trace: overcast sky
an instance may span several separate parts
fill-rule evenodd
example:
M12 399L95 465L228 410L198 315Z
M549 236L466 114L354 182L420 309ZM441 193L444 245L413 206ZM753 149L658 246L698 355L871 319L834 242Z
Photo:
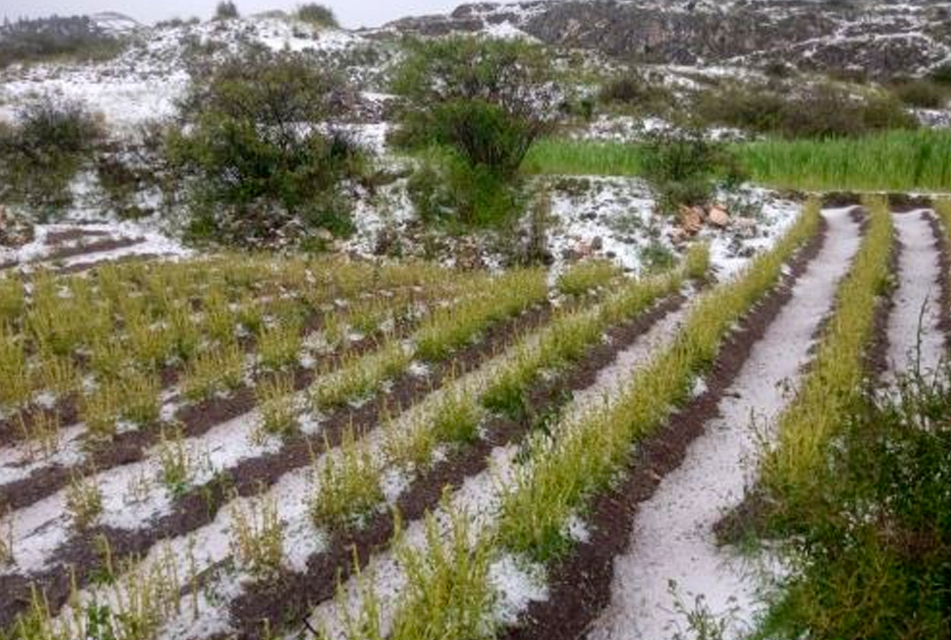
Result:
M157 2L150 0L0 0L0 15L14 19L20 17L40 17L55 14L64 16L109 11L120 12L146 23L178 16L185 18L196 15L204 19L213 13L218 0L164 0ZM377 26L394 19L411 15L446 12L467 0L324 0L323 4L331 7L344 26L353 28L363 26ZM292 9L303 0L235 0L241 12L246 14L271 9Z

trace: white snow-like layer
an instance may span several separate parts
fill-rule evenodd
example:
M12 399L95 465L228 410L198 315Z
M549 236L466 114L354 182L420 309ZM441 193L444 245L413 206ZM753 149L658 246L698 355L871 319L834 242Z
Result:
M824 211L830 229L824 246L795 285L791 298L754 348L736 380L719 404L720 417L706 424L705 433L691 444L682 466L665 477L653 497L638 508L628 552L615 560L611 602L593 626L588 640L655 639L671 637L686 623L676 611L676 602L668 590L669 580L676 580L682 600L690 604L701 595L713 615L727 614L730 637L744 631L756 615L756 592L759 587L746 561L737 557L733 550L717 548L713 526L725 512L742 501L745 484L754 468L758 441L751 418L760 426L774 420L790 397L789 383L799 380L801 369L809 360L814 330L833 306L837 284L846 273L860 243L858 225L850 218L848 208Z
M894 296L894 307L889 316L888 330L889 358L890 367L887 376L894 376L897 372L912 370L919 366L922 373L933 372L941 361L945 336L940 329L940 294L939 281L942 276L940 258L930 224L931 212L917 211L905 214L895 214L893 218L899 240L903 246L898 267L898 288Z
M592 386L575 394L565 412L565 416L579 416L599 402L609 402L638 371L648 363L655 349L662 349L676 334L683 312L674 312L638 338L629 347L618 354L614 362L606 367ZM474 538L481 536L495 523L507 487L514 481L517 447L510 446L494 450L488 470L467 479L451 500L451 508L465 517ZM503 554L491 565L490 580L498 595L498 601L492 614L497 621L504 623L514 621L530 602L548 597L540 568L524 559ZM372 558L363 574L380 604L381 622L384 632L391 625L398 599L406 580L392 550L388 549ZM308 621L316 629L326 629L331 638L343 638L341 601L328 601L317 606ZM345 608L359 612L367 585L351 579L345 586ZM424 522L416 521L408 526L406 539L413 548L423 549L426 544ZM573 537L583 539L587 534L585 527L573 519L569 526ZM444 525L447 519L444 510L435 513Z
M91 244L109 240L128 239L142 240L133 245L106 251L99 251L71 257L61 261L62 265L69 267L105 260L111 260L134 255L148 255L178 257L189 257L192 252L151 224L126 221L102 222L104 221L91 222L80 220L82 224L68 223L42 224L34 226L34 240L18 249L0 248L0 262L12 261L22 266L42 264L50 254L63 247L47 243L48 235L77 229L106 235L85 238L85 244Z

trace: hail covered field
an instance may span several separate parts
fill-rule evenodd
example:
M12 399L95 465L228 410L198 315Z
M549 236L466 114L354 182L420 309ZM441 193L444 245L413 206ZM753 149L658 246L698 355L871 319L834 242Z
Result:
M939 377L951 342L951 200L928 188L909 195L780 192L752 182L713 195L716 205L679 207L679 216L658 215L659 198L635 172L613 169L548 170L537 165L525 174L547 179L545 259L532 266L508 259L491 241L453 229L435 238L420 232L400 153L390 148L387 85L380 77L390 60L380 31L313 30L279 17L260 16L147 30L114 17L101 22L138 38L118 56L99 63L46 62L1 69L0 115L10 118L37 91L85 101L116 132L138 132L152 117L174 117L198 58L251 42L270 50L356 59L347 70L363 89L347 98L353 118L335 124L397 176L386 184L352 184L354 232L317 252L195 245L159 214L118 220L92 193L102 174L81 170L71 179L71 203L55 217L38 217L24 240L0 247L0 638L24 640L202 640L296 638L393 640L510 638L620 640L742 636L756 631L772 581L788 570L768 546L752 555L727 530L756 510L754 487L805 487L836 441L859 393L917 375ZM617 115L591 119L564 144L624 142L671 125L642 118L632 132ZM701 69L658 66L671 86L697 82ZM507 20L484 30L496 39L529 37ZM145 189L135 206L164 211L166 194ZM380 255L394 233L405 240L401 252ZM528 22L540 9L520 6Z

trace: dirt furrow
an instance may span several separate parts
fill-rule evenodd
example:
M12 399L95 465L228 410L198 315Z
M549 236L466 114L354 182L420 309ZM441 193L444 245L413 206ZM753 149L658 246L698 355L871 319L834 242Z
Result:
M532 604L504 636L508 638L554 640L590 636L594 638L639 637L654 639L672 636L676 629L663 630L674 605L667 597L669 579L685 574L681 582L683 590L695 590L693 579L704 585L710 577L693 571L705 564L702 554L714 553L712 524L721 516L722 502L742 500L745 476L742 457L753 449L749 422L751 406L768 408L777 397L784 398L783 379L796 375L801 364L807 360L815 326L831 304L833 289L820 296L813 290L818 280L836 281L859 243L858 228L847 209L826 212L822 231L792 260L782 283L757 304L724 345L706 381L705 390L670 418L666 427L640 444L624 479L616 489L595 499L587 518L590 535L549 572L549 598ZM676 475L700 480L702 495L681 491ZM787 329L777 329L776 321L791 324ZM840 264L839 273L829 273L832 265ZM786 304L803 295L803 303ZM781 331L793 330L787 338Z

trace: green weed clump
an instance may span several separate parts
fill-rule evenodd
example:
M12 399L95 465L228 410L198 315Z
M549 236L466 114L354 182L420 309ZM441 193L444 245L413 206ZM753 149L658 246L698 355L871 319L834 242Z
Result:
M894 244L894 233L887 201L881 197L864 201L871 217L867 233L849 274L839 287L834 315L826 328L819 351L795 398L778 421L778 444L766 457L763 467L763 483L793 502L815 489L815 470L824 456L829 442L850 411L860 393L865 375L866 350L874 331L876 309L891 283L889 261Z
M836 441L811 468L810 492L787 504L784 495L767 494L769 505L775 497L781 505L775 514L767 507L765 521L772 547L780 550L786 567L757 636L784 639L891 638L902 640L945 637L951 625L951 611L947 606L948 585L947 560L951 555L951 498L945 481L951 469L951 369L944 368L935 375L902 377L888 391L866 392L847 412L837 414Z

